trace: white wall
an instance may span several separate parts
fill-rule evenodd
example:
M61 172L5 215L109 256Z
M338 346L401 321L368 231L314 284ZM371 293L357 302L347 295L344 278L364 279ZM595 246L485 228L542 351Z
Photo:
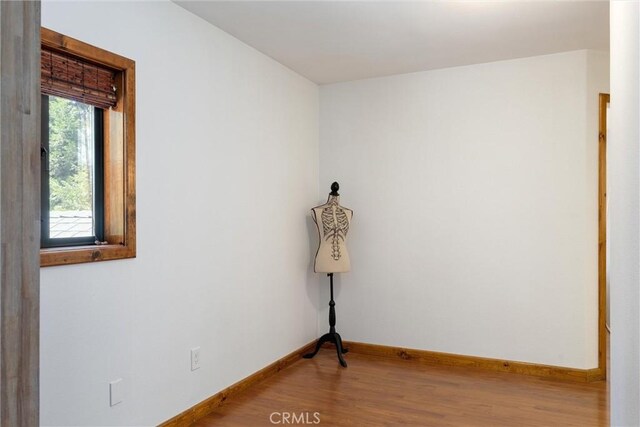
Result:
M334 179L341 183L342 203L355 211L349 238L352 272L339 276L336 291L338 330L348 340L579 368L597 367L597 93L608 91L608 56L597 52L578 51L558 54L322 86L320 93L320 187L323 193ZM326 309L319 316L320 327L326 328ZM328 300L326 285L320 301Z
M612 1L610 6L611 50L611 97L609 138L610 168L611 268L611 426L640 426L640 245L640 167L639 163L640 151L640 7L637 1Z
M321 91L321 153L318 148L318 87L169 2L44 3L42 25L137 60L138 257L134 260L42 269L41 420L43 425L153 425L165 420L315 338L317 321L326 330L328 287L318 302L317 279L308 268L315 236L307 209L318 202L318 173L323 197L334 178L342 184L343 203L356 210L350 237L353 272L337 277L338 328L344 339L583 368L597 364L597 92L607 92L607 56L596 52L575 52L325 86ZM125 401L113 408L108 407L108 380L124 378ZM202 369L189 371L189 348L202 346Z
M155 425L316 338L318 288L316 278L309 273L310 258L308 209L318 202L318 90L317 86L170 2L45 2L42 9L42 25L135 60L137 76L137 196L138 258L131 260L42 269L41 356L41 421L43 425ZM124 403L109 408L108 381L123 377ZM189 349L201 346L202 369L190 373Z

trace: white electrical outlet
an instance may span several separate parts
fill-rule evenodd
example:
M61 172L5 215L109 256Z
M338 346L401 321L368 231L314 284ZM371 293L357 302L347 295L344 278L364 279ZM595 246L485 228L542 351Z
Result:
M122 392L123 388L122 383L122 378L116 380L109 383L110 399L110 406L115 406L123 401L123 396Z
M191 349L191 369L192 371L196 370L200 368L200 347L196 347Z

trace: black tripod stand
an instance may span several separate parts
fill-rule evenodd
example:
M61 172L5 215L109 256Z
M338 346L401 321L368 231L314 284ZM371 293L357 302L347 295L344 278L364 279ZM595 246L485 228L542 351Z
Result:
M339 361L343 367L347 367L347 364L343 357L343 354L348 352L349 349L343 348L341 336L335 331L336 318L335 309L335 304L333 294L333 273L328 273L330 280L331 297L329 305L330 306L329 319L330 331L319 338L314 351L303 356L305 358L313 358L318 352L324 342L330 342L335 344Z

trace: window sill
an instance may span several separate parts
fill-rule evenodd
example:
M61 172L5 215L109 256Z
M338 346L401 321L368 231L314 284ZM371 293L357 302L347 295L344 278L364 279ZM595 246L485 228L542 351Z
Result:
M111 244L99 246L94 245L84 246L40 249L40 266L43 267L95 262L120 259L135 258L136 254L135 248L128 246L117 244Z

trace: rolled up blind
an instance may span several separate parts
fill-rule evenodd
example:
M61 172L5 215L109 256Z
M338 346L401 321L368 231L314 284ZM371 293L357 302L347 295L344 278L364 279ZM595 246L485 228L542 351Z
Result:
M50 50L43 46L41 52L41 94L58 96L92 105L96 107L107 109L116 106L115 71L108 68L85 61L61 52Z

